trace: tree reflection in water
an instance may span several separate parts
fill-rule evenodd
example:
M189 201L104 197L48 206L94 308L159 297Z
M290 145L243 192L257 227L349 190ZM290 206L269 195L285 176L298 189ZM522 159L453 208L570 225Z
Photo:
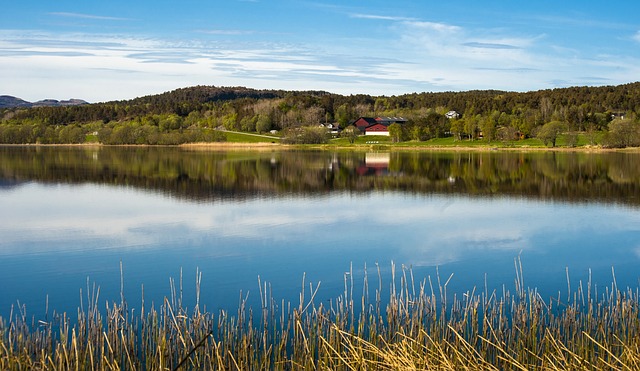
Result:
M330 192L368 192L372 190L393 191L420 194L458 194L472 196L510 196L566 202L606 202L637 206L640 202L640 180L639 153L612 152L600 153L576 152L514 152L510 151L436 152L343 152L317 151L215 151L168 147L36 147L0 146L0 181L5 187L29 181L48 183L86 183L122 185L158 192L181 199L204 202L226 199L324 194Z

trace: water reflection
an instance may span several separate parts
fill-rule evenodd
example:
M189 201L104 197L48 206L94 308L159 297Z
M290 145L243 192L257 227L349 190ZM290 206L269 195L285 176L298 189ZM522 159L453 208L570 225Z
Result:
M181 267L185 276L185 297L193 297L195 269L203 271L204 302L210 309L235 307L240 291L257 292L257 277L272 283L275 296L296 300L304 272L308 281L322 281L321 301L337 296L342 290L344 273L353 264L356 281L363 279L365 263L371 275L377 262L388 279L391 261L413 267L418 280L434 273L436 265L445 278L454 273L449 289L459 292L486 285L492 290L514 282L513 258L522 255L526 283L538 287L543 295L553 295L566 286L566 270L568 266L573 279L586 281L589 268L600 287L611 284L611 266L615 266L619 286L637 285L640 244L640 215L637 211L638 168L632 165L637 156L629 154L415 153L199 152L168 148L0 148L0 173L5 185L0 190L0 279L3 284L0 299L0 316L19 300L41 314L47 294L52 308L74 311L78 304L78 290L86 285L87 276L102 287L103 300L119 300L119 266L123 262L127 296L134 306L140 299L143 284L147 302L158 302L169 293L168 276L178 277Z
M88 148L0 147L0 179L5 189L18 183L33 180L49 183L92 183L125 186L157 191L177 198L208 202L219 200L282 196L316 195L331 192L368 192L372 190L397 191L420 194L460 194L474 196L513 196L571 202L612 202L638 206L640 202L640 169L637 165L640 153L507 153L498 151L486 152L431 153L419 152L366 153L352 152L222 152L200 151L175 148L120 148L102 147Z

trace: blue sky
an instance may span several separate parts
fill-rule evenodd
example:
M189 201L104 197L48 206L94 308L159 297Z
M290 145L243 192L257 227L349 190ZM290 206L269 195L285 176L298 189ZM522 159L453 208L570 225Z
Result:
M640 3L635 1L411 1L348 0L344 1L239 0L127 1L25 1L4 2L0 14L0 94L14 95L27 100L80 98L93 102L132 98L194 85L245 86L253 88L299 90L323 90L343 94L395 95L414 92L486 89L524 91L579 85L613 85L640 80Z

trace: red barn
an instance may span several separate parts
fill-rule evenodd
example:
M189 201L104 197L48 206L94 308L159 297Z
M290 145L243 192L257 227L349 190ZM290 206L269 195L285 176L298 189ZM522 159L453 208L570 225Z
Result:
M366 135L389 135L388 126L395 123L399 124L403 124L407 122L407 120L401 117L378 117L374 118L370 117L359 117L353 124L362 132Z
M388 128L388 127L380 123L377 123L370 126L368 126L365 130L365 135L389 135Z
M378 122L374 119L376 118L366 117L361 117L352 124L355 125L361 132L365 132L365 129L370 126L375 124Z

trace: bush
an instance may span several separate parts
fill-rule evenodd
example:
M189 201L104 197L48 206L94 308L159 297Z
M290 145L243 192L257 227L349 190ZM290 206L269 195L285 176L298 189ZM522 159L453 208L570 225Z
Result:
M622 119L618 118L609 123L609 130L604 139L604 144L610 147L623 148L627 147L640 146L640 125L636 120L630 119Z
M536 135L537 138L543 141L546 146L551 145L551 147L555 147L558 136L566 129L566 125L559 121L551 121L541 127L538 131Z
M296 127L285 130L284 134L282 138L282 143L289 144L322 144L327 143L328 139L328 135L326 129L321 127Z

